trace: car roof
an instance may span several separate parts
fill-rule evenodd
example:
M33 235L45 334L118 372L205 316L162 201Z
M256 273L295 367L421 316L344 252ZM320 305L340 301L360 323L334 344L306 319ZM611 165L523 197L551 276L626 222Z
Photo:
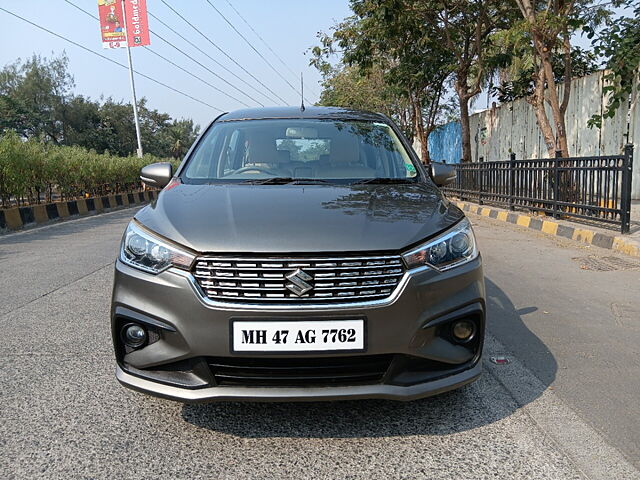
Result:
M325 119L374 121L388 123L389 121L383 114L376 113L340 107L308 106L303 110L299 107L270 107L242 109L223 114L215 121L218 122L267 119Z

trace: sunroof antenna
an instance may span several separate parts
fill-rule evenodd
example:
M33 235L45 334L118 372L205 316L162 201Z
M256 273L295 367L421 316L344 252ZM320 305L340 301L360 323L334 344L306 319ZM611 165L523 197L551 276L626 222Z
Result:
M301 105L300 109L302 113L303 112L305 111L304 98L304 88L303 77L303 73L302 71L300 76L301 84Z

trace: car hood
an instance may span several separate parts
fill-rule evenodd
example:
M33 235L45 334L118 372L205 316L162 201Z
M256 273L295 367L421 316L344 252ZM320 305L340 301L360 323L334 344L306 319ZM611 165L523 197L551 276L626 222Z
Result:
M368 185L257 185L245 184L179 185L161 192L156 201L141 210L135 218L149 229L173 241L200 252L249 253L288 253L383 251L397 251L441 232L459 220L464 215L458 208L446 200L435 186L427 183L414 184Z

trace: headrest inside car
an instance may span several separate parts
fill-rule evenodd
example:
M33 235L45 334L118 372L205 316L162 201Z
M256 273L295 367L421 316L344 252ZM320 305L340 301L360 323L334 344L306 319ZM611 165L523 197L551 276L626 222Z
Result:
M342 134L332 139L330 146L330 162L333 164L347 164L358 163L360 159L359 152L359 144L357 136L346 134Z

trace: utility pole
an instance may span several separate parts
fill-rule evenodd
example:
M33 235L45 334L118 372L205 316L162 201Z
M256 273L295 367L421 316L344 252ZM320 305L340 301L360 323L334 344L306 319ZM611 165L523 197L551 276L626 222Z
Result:
M123 30L125 35L125 39L128 59L129 73L132 97L133 110L137 141L137 157L142 158L143 154L138 113L137 102L135 88L134 76L131 52L131 49L129 45L129 39L127 29L127 21L125 3L126 0L122 0L121 4L123 16Z

